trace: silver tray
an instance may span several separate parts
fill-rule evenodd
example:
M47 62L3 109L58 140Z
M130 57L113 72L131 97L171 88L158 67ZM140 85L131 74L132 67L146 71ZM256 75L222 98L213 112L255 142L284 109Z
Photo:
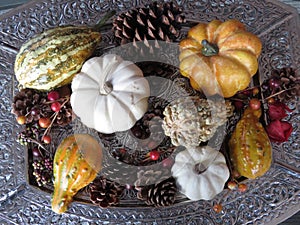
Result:
M181 202L169 207L159 208L126 206L114 208L104 209L80 202L74 202L66 214L58 215L51 211L51 195L28 184L26 174L26 149L15 141L16 134L20 128L16 125L14 117L10 112L12 99L17 86L13 72L13 65L15 56L22 43L34 35L45 29L59 25L73 24L78 25L93 25L108 11L115 9L120 12L151 2L140 0L132 1L122 0L118 1L74 0L45 0L31 2L0 17L0 104L1 110L0 117L1 121L0 146L0 224L229 224L276 224L299 210L300 182L300 161L299 138L300 134L299 121L299 101L290 102L289 106L294 110L288 119L293 125L294 129L289 142L279 145L273 144L274 162L269 172L260 178L246 181L249 189L244 193L224 191L211 201ZM246 24L248 29L258 35L263 43L263 50L260 60L260 73L262 79L269 77L271 69L289 66L300 68L300 32L299 17L296 10L276 1L259 0L237 1L230 0L194 1L177 0L184 9L187 19L192 22L209 21L216 18L222 20L230 18L236 18ZM215 213L212 208L214 204L221 201L224 209L221 213ZM112 34L108 29L104 34L104 43L112 43Z

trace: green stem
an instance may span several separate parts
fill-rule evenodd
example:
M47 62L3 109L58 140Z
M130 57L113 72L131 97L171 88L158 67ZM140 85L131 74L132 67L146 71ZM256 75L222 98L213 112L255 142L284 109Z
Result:
M216 44L210 43L206 40L202 40L201 44L202 44L203 47L202 50L201 49L203 55L209 57L209 56L213 56L218 54L219 50L218 46Z
M113 10L111 11L110 11L103 16L99 21L93 28L95 31L100 31L101 27L103 27L108 20L116 14L116 12L117 11Z

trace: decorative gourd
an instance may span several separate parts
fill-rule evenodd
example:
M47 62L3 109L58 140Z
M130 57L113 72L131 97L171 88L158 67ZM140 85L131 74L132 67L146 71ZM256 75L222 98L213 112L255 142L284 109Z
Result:
M191 85L194 89L203 91L207 96L219 94L225 97L231 97L238 91L245 89L249 84L252 76L257 72L258 66L257 59L261 52L262 46L260 39L255 35L246 31L245 26L240 22L236 20L229 20L223 23L218 20L214 20L207 24L200 23L189 30L187 37L180 42L180 46L181 52L179 57L180 61L180 68L182 75L190 78Z
M16 57L14 69L16 77L21 88L29 88L43 90L48 90L70 83L74 75L79 72L86 59L90 57L101 40L101 36L99 29L107 19L111 17L114 12L110 12L93 28L70 26L58 27L47 30L37 35L23 44Z
M226 123L228 118L233 115L233 107L229 101L219 100L214 101L207 99L202 99L198 96L190 96L186 97L179 98L170 103L164 110L163 114L165 115L163 122L162 127L166 135L170 137L173 145L177 146L181 145L186 147L189 146L198 146L201 142L205 142L211 139L219 127Z
M121 57L114 54L109 54L102 57L94 57L85 62L80 73L73 78L72 86L71 104L74 112L86 126L93 128L102 133L111 133L130 129L144 114L147 110L148 106L148 98L150 94L150 90L148 82L143 76L143 72L132 62L123 60Z
M269 140L268 136L262 125L259 121L261 114L261 110L255 110L248 107L245 111L242 117L239 122L238 122L229 142L230 156L234 169L241 175L248 178L253 179L263 175L268 171L271 165L272 157L272 151L271 144Z
M171 170L173 177L175 177L180 187L180 191L187 197L192 200L209 200L213 198L224 189L225 182L228 180L230 174L226 162L225 158L222 153L208 146L202 147L195 147L189 148L183 151L178 153L175 158L175 162Z
M87 134L74 134L66 138L61 142L56 151L53 164L54 182L54 190L52 198L52 210L59 214L65 212L73 197L77 192L95 179L102 166L102 149L96 139Z

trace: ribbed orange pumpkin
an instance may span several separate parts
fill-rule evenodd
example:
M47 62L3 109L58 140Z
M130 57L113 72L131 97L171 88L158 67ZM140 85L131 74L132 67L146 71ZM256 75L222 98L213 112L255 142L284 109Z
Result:
M52 210L59 214L66 211L74 196L77 192L95 179L102 166L102 149L97 140L88 134L74 134L64 139L58 147L55 154L54 159L53 171L54 173L54 192L52 198Z
M262 46L260 39L255 35L247 31L242 23L236 20L230 20L223 22L218 20L214 20L207 24L200 23L189 30L187 37L180 42L180 46L181 52L179 57L180 63L180 68L182 75L190 78L191 85L197 90L203 91L207 96L219 94L225 97L232 97L237 91L245 89L249 84L253 75L257 72L258 66L257 59L261 52Z

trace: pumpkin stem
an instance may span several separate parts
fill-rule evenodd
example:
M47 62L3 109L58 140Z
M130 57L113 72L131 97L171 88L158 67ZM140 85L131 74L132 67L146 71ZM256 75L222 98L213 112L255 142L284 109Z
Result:
M117 11L114 10L110 11L103 16L93 28L96 31L100 31L100 30L105 24L108 20L116 14L116 12Z
M207 167L200 162L201 163L197 163L194 167L194 171L198 174L200 174L206 171Z
M202 44L203 47L202 47L201 51L203 55L208 57L209 56L213 56L218 54L219 50L218 46L216 44L210 43L206 40L202 40L201 44Z
M107 82L104 82L104 83L100 89L100 94L104 95L108 95L113 89L111 83Z

